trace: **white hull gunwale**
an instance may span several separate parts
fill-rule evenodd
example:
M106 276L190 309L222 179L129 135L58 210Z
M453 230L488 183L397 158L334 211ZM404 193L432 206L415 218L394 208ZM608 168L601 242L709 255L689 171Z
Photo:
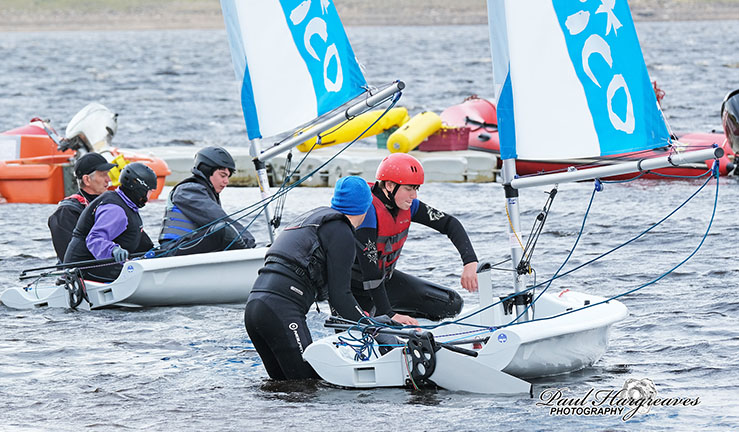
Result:
M139 307L239 303L245 303L258 272L263 265L266 248L261 248L216 252L193 255L135 260L125 263L119 277L111 283L84 281L90 303L83 300L79 309L96 309L108 307ZM29 290L15 287L5 290L0 297L0 302L9 307L19 309L28 309L40 307L71 307L67 290L63 285L57 286L46 279L47 285L32 286Z

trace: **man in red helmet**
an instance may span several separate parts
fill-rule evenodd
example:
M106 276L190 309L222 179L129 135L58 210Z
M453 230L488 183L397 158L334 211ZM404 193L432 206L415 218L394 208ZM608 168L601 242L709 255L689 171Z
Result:
M417 159L405 153L394 153L385 158L378 167L376 177L378 181L372 187L373 201L362 224L357 228L356 237L363 249L358 252L352 279L352 290L360 305L367 311L373 310L375 315L387 315L395 321L408 325L417 325L416 316L436 320L457 315L461 310L463 303L461 296L454 290L434 284L396 270L395 267L406 239L411 222L420 223L448 236L457 249L464 265L461 280L462 287L472 292L478 289L477 272L477 257L465 229L456 218L433 208L417 199L417 191L424 180L423 168Z

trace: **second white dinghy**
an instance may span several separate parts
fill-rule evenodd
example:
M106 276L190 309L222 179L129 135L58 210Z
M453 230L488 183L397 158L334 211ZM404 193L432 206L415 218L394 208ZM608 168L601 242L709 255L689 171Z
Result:
M60 284L56 285L35 283L24 288L11 288L4 291L0 297L0 302L9 307L19 309L27 309L41 307L58 307L88 309L96 309L113 306L132 307L234 303L245 303L258 271L263 265L266 248L262 248L215 252L193 255L134 260L126 263L117 279L110 283L82 281L72 272L60 275Z
M395 104L406 84L398 80L380 88L371 88L367 85L332 2L297 3L290 1L249 2L221 0L234 69L239 85L246 130L263 200L227 216L234 219L256 218L261 211L269 222L270 243L274 234L268 205L302 182L304 178L292 185L282 184L277 191L271 193L265 161L385 103ZM126 262L118 278L110 283L83 281L68 267L112 264L112 260L56 265L33 270L61 269L34 276L21 275L21 279L37 278L29 286L7 288L0 296L3 305L14 308L30 308L48 306L98 309L111 306L153 306L226 303L245 303L259 269L263 266L266 249L232 250L185 256L169 257L171 247L150 249L145 258ZM187 235L208 229L229 220L216 220ZM310 38L316 28L323 29L322 38ZM183 237L183 245L198 239ZM284 179L290 179L293 173L285 172ZM271 144L262 149L262 139ZM273 40L275 44L264 44L263 40Z

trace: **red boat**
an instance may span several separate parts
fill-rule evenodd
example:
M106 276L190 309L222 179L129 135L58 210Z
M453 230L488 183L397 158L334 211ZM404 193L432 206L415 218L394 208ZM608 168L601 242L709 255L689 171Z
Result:
M96 151L118 166L110 170L112 187L117 186L118 175L125 164L132 162L142 162L152 168L157 175L157 188L152 194L151 198L156 199L164 188L165 179L171 172L164 160L154 157L120 150L109 145L117 128L117 116L99 104L90 104L77 114L68 125L65 138L60 138L48 123L38 118L33 118L28 125L0 133L0 199L10 203L38 203L55 204L67 196L77 191L78 187L73 171L73 166L77 157L87 152Z
M725 153L719 161L719 172L723 177L734 172L734 150L728 137L729 131L724 119L724 128L728 136L717 133L690 133L675 138L677 142L672 145L650 150L590 159L554 160L527 160L517 159L516 168L518 175L526 175L566 171L573 167L580 169L654 157L666 156L674 152L704 149L715 145L723 148ZM497 128L496 106L491 102L476 96L470 96L461 103L448 108L441 113L442 123L448 126L471 128L468 149L490 152L500 156L500 147ZM682 165L678 167L664 168L642 173L641 178L663 179L667 176L683 177L702 175L713 165L713 158L702 164ZM731 107L732 98L739 100L739 90L728 95L722 107ZM637 173L620 176L609 177L608 180L615 180L633 178L641 174Z

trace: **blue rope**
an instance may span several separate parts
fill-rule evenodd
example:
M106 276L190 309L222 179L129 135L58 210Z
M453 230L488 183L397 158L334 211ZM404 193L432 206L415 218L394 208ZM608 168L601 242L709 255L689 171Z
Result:
M281 197L300 185L330 163L337 157L360 139L382 118L396 105L403 92L397 92L392 96L391 103L380 116L360 134L350 142L346 144L343 148L315 169L307 174L291 185L285 184L299 168L316 146L315 144L304 156L293 170L286 175L281 186L270 197L264 198L250 205L219 218L193 231L194 234L208 229L218 223L225 221L231 226L230 222L225 220L230 219L235 222L253 215L249 223L245 225L239 234L243 234L256 220L263 212L266 205ZM187 241L175 247L164 249L157 247L153 248L144 256L148 258L161 257L170 255L180 248L191 245L214 233L215 231ZM235 243L235 238L226 248L230 248ZM243 215L235 217L243 213Z
M712 227L715 217L718 202L719 182L719 173L715 162L713 167L709 172L713 173L701 187L701 190L711 178L716 177L716 186L714 199L714 203L710 220L705 232L696 248L685 258L676 265L656 278L635 288L613 296L602 301L590 304L585 306L548 317L532 319L526 322L549 320L570 314L582 310L609 302L633 293L656 283L670 274L680 267L693 257L700 249L703 245ZM519 323L510 323L501 327L511 326Z
M657 278L639 287L612 297L603 301L550 317L534 319L525 322L550 319L564 315L613 300L629 294L657 282L677 269L694 256L703 244L713 223L718 198L719 176L718 163L714 162L713 167L700 177L710 174L702 185L673 210L657 222L634 237L614 248L563 273L559 273L569 260L582 235L589 212L592 204L595 191L593 192L576 240L570 252L563 263L551 278L528 288L517 294L512 294L481 309L452 321L426 326L405 326L409 327L418 327L430 330L453 324L481 329L486 329L491 332L497 329L517 324L516 320L524 314L520 314L509 323L496 327L485 326L462 322L473 316L517 296L545 285L546 287L527 308L531 307L551 285L554 280L568 275L605 257L623 247L639 239L663 223L686 205L705 188L712 178L716 178L716 188L713 211L709 225L698 247L686 258L678 264Z
M355 352L354 361L366 361L371 359L372 355L378 358L380 357L374 349L375 346L380 347L396 347L405 346L402 344L377 344L374 338L374 334L370 331L370 327L375 329L380 328L387 328L396 329L401 327L392 326L381 323L370 317L363 317L357 323L346 330L345 335L338 336L339 344L350 347ZM359 337L354 333L360 332Z

